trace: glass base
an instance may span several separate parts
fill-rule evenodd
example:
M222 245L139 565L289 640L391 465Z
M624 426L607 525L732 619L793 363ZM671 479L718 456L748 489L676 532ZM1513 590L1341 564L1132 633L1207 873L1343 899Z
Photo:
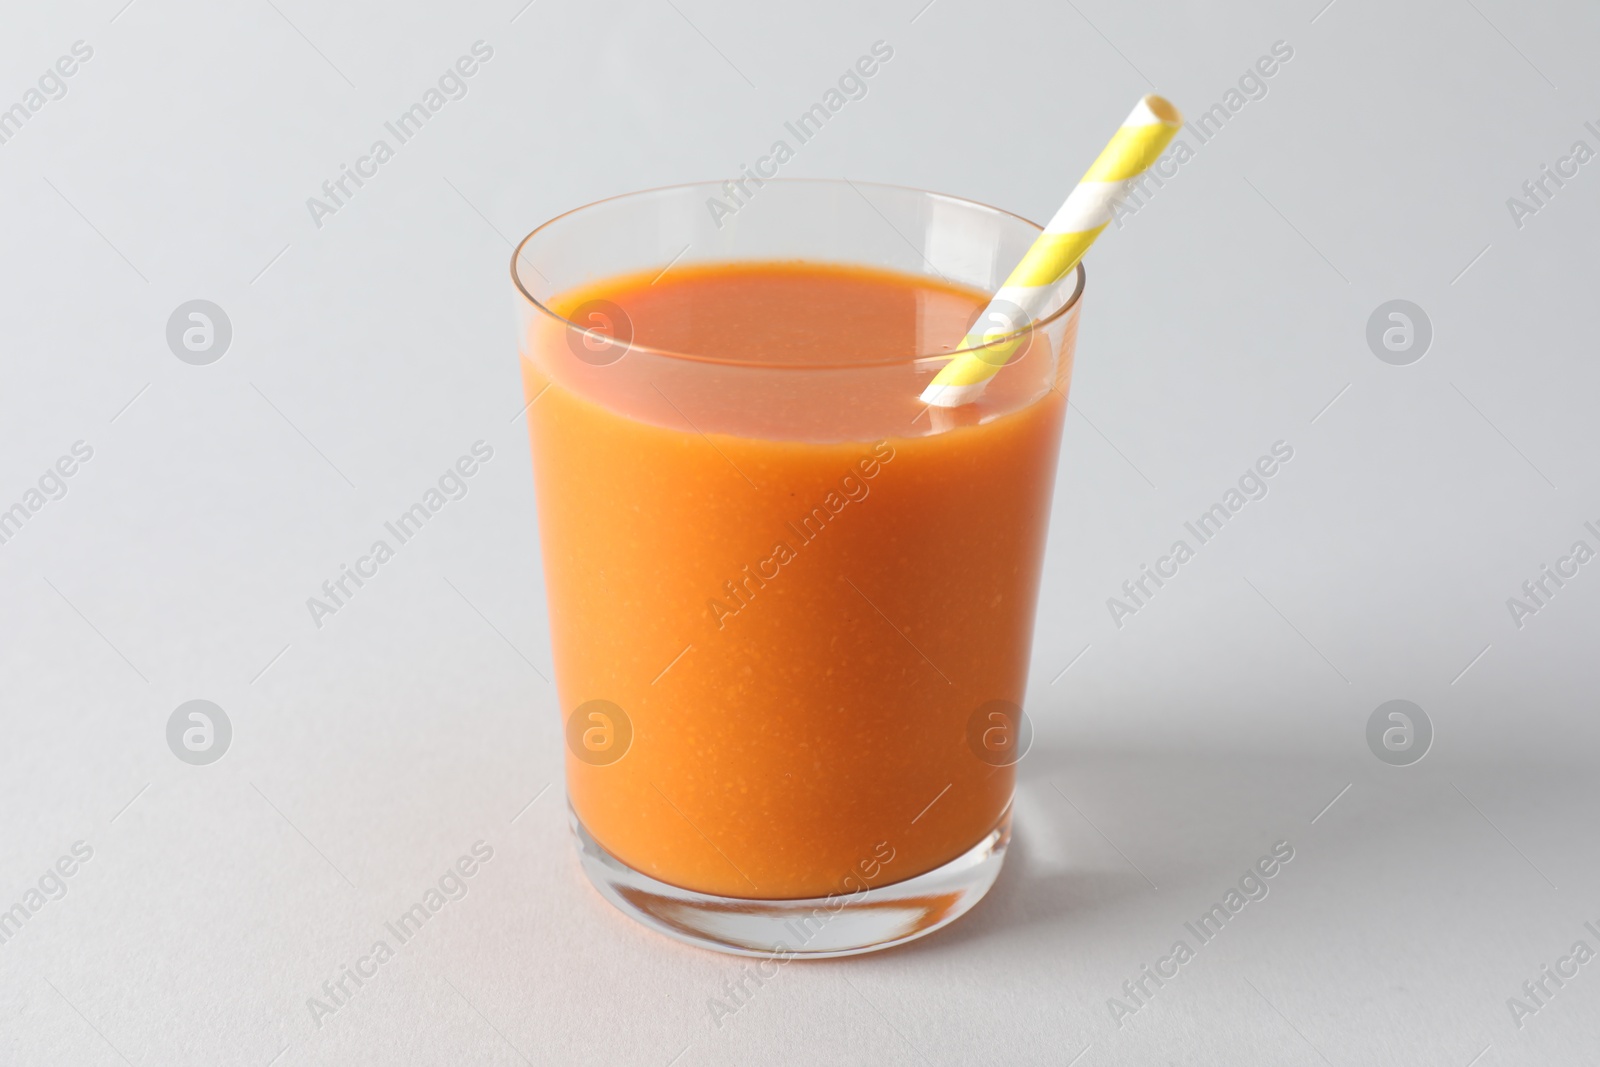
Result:
M889 948L930 934L964 915L986 894L998 875L1010 837L1010 809L997 827L961 856L933 870L900 882L830 897L778 900L761 900L715 896L669 885L631 868L607 851L591 836L569 805L569 816L584 871L597 890L618 909L648 927L678 941L714 951L747 956L814 959L854 955Z

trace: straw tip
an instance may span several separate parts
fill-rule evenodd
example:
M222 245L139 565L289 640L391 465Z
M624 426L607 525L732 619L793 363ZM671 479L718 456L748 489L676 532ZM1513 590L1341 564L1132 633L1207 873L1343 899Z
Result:
M1180 112L1172 103L1163 97L1155 94L1148 94L1142 98L1141 102L1144 108L1148 110L1153 117L1162 123L1176 127L1182 125L1183 120Z

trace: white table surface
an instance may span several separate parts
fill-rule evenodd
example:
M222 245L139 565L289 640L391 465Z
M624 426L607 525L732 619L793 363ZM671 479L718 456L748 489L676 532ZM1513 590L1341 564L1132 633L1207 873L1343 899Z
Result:
M78 440L94 453L0 550L0 909L20 901L77 841L91 854L0 948L0 1064L1081 1064L1581 1064L1600 1050L1600 961L1519 1020L1507 1002L1581 940L1600 951L1596 685L1600 565L1586 565L1519 628L1505 602L1600 520L1593 318L1600 163L1585 165L1518 226L1506 201L1581 140L1600 150L1600 11L1575 2L1109 3L756 4L701 0L313 4L300 0L97 0L81 5L9 5L0 37L0 109L20 100L77 40L94 52L0 149L0 510L14 504ZM1147 205L1094 249L1027 704L1039 737L1020 770L1017 841L990 900L943 934L877 957L787 966L727 1019L709 1007L748 963L670 944L612 912L581 880L566 829L535 512L505 279L508 242L555 213L619 191L734 174L879 39L895 56L784 172L933 187L1045 218L1137 95L1156 87L1196 115L1281 40L1294 54ZM470 489L319 630L304 600L479 438L496 450ZM1105 602L1277 440L1296 450L1270 488L1120 629ZM1295 850L1270 887L1119 1027L1107 1004L1278 840ZM317 227L304 203L480 39L493 57L355 196ZM478 840L494 850L468 887L333 1015L315 1022L306 1004ZM1423 707L1436 733L1425 760L1398 768L1368 751L1367 718L1391 698ZM191 698L221 705L234 733L221 761L191 767L166 747L167 718ZM1421 305L1435 334L1421 361L1390 366L1367 348L1367 318L1393 298ZM234 337L219 362L190 366L167 349L167 317L193 298L223 307Z

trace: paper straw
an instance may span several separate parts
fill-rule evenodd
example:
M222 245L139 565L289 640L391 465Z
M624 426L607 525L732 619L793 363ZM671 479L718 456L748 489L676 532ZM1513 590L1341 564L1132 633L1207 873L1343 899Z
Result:
M1135 182L1164 151L1182 124L1182 117L1171 103L1154 94L1143 97L991 300L958 348L965 349L940 371L919 398L934 407L951 408L976 401L988 382L1029 337L1025 333L999 344L986 344L989 340L1016 334L1041 313L1061 280L1075 270L1084 253L1112 220L1115 205L1131 191Z

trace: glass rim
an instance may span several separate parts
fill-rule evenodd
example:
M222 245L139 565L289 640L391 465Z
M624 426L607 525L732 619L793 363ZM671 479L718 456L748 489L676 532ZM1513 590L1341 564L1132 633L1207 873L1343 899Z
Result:
M777 371L788 370L808 371L868 368L914 364L932 361L946 362L963 353L976 353L1014 341L1018 343L1040 328L1047 327L1076 309L1086 288L1086 271L1081 260L1074 268L1075 281L1072 293L1062 305L1045 318L1031 321L1021 328L981 344L891 359L830 364L778 364L673 351L627 342L623 349L686 362ZM722 188L715 180L664 185L617 194L571 208L541 223L515 245L509 264L512 282L522 299L550 320L606 345L616 344L616 338L581 325L557 313L525 288L517 266L528 243L552 226L579 213L616 201L699 188ZM765 183L792 186L805 185L864 186L920 195L962 204L1017 221L1041 235L1045 227L1019 214L968 198L898 184L830 178L766 178Z

